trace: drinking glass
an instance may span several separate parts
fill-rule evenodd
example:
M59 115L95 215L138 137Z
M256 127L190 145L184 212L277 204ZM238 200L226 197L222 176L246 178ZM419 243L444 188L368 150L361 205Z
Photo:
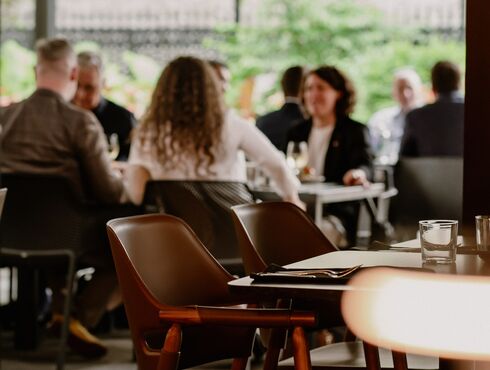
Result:
M485 260L490 260L490 215L479 215L475 217L476 235L476 243L477 249L479 256Z
M108 143L109 157L113 160L114 160L118 157L120 150L119 139L117 134L116 133L112 133L108 138Z
M308 147L306 142L302 141L303 142L289 142L287 148L287 161L290 168L292 168L296 175L300 175L308 163Z
M458 227L458 221L454 220L425 220L419 221L421 249L423 263L434 263L447 264L455 262L456 258L457 239Z

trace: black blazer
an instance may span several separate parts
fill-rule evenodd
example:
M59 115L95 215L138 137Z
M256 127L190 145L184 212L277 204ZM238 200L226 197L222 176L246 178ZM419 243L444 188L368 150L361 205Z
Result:
M123 107L116 104L109 100L102 98L98 106L92 110L92 111L100 122L107 138L114 133L118 135L120 147L120 151L117 160L125 161L129 158L130 144L130 135L132 130L136 125L136 120L133 114Z
M441 95L435 102L414 110L407 114L404 135L401 142L400 153L401 156L421 157L430 156L450 156L463 157L464 111L464 100L462 95L454 91L453 93Z
M338 119L332 134L326 155L324 172L325 182L331 182L342 183L342 179L345 173L351 169L363 169L366 173L368 180L372 178L372 169L373 153L370 145L369 132L366 126L347 117L343 117ZM297 142L304 141L308 141L312 126L312 120L308 119L303 121L292 127L288 133L288 142L293 141Z
M285 153L287 145L287 133L292 126L299 121L304 119L300 106L295 103L291 102L283 105L281 109L264 115L258 118L255 125L266 135L275 147Z

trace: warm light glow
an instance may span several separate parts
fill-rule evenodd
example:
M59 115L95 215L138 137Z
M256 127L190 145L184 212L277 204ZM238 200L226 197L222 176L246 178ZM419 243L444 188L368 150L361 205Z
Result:
M353 289L346 292L342 300L342 312L348 326L360 338L378 346L410 353L461 359L490 360L490 277L445 275L441 274L403 271L399 269L377 268L364 271L355 276L349 284Z

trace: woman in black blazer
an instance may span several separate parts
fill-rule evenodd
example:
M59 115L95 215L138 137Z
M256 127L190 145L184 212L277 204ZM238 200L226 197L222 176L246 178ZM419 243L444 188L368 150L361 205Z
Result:
M349 118L355 103L355 91L351 82L343 73L333 66L322 66L307 73L305 77L303 96L306 109L311 118L301 121L293 126L288 133L288 141L298 142L303 141L308 142L308 165L315 170L316 175L323 175L326 182L334 182L346 185L363 185L368 183L372 175L372 165L373 155L370 145L368 128L364 125ZM347 203L335 204L328 207L328 212L340 218L346 228L348 240L350 245L354 244L356 235L359 203Z

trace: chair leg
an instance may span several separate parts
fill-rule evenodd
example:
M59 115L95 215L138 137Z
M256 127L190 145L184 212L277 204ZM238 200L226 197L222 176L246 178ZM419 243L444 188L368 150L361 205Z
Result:
M271 329L271 332L269 341L264 362L264 370L276 370L279 358L280 352L284 344L284 339L286 335L285 331L281 329Z
M303 327L296 327L293 329L292 340L294 348L294 362L296 370L311 370L311 363L310 354Z
M267 350L264 362L264 370L276 370L278 363L281 349L285 346L287 335L287 330L278 328L272 328L271 331L268 344L267 345ZM285 299L279 299L276 303L276 308L290 308L292 301Z
M245 370L247 366L249 358L247 357L243 357L239 358L234 358L232 364L231 370Z
M363 341L363 346L365 355L366 367L367 370L380 370L380 362L378 348L375 346Z
M402 352L392 351L392 355L394 364L394 370L408 370L407 358L405 353Z
M57 358L56 370L62 370L64 369L66 350L67 341L68 337L72 303L73 295L73 290L75 270L75 256L71 254L68 258L68 268L66 286L66 296L64 304L64 313L63 311L64 318L61 330L61 335L59 347L59 352Z
M157 368L159 370L175 370L178 368L178 364L180 356L180 351L182 339L182 333L181 328L179 324L173 324L167 333L164 344L162 348Z

